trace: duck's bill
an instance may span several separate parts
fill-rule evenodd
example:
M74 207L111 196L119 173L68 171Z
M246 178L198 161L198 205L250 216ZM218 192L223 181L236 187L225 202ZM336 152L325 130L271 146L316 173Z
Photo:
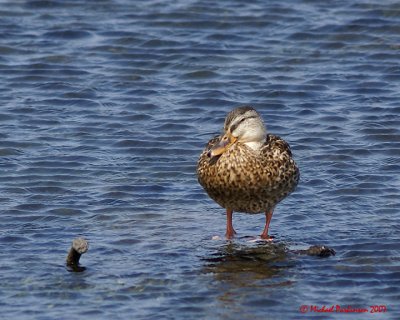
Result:
M220 140L219 142L210 149L207 155L211 158L218 156L224 153L237 139L237 138L228 133L226 133Z

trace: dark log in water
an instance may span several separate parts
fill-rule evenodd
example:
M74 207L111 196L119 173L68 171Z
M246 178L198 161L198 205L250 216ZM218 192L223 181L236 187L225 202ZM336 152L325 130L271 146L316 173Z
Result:
M86 268L82 266L79 265L79 262L81 255L87 251L89 246L87 241L83 238L77 238L75 239L74 239L66 260L66 264L68 268L69 271L80 272L84 271Z
M322 245L315 245L305 250L297 250L293 251L293 253L310 255L311 256L328 257L336 254L335 250L326 246Z

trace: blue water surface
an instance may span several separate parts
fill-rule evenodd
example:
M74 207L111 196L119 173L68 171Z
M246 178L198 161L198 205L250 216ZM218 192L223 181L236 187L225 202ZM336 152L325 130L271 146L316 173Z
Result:
M361 0L351 1L207 1L138 1L116 0L86 1L0 1L0 319L265 319L341 319L349 317L367 319L400 319L400 240L400 4L396 1ZM224 241L225 213L200 187L195 174L197 159L209 138L221 131L226 112L242 104L251 104L261 113L269 132L279 135L289 142L302 174L298 189L275 209L270 231L275 236L274 245L248 241L263 230L264 215L233 214L237 237L233 242ZM64 262L72 240L80 235L88 239L91 248L80 260L87 270L80 273L68 272ZM336 249L336 256L323 259L294 253L319 243ZM362 313L315 312L316 308L336 306L373 309L369 306L386 306L377 313Z

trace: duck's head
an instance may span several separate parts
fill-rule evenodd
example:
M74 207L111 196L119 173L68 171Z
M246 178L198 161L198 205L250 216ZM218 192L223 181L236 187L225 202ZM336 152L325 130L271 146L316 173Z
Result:
M266 128L260 116L254 108L247 106L239 107L229 112L225 120L224 127L224 132L219 142L208 151L208 157L212 158L221 155L233 145L239 142L245 144L253 150L258 150L264 142L266 138Z

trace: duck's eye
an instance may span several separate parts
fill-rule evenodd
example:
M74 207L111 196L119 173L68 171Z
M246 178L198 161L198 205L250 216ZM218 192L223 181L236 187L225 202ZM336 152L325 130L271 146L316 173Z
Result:
M241 119L235 123L230 127L230 132L232 132L236 130L240 124L244 122L246 119L247 118L243 118Z

